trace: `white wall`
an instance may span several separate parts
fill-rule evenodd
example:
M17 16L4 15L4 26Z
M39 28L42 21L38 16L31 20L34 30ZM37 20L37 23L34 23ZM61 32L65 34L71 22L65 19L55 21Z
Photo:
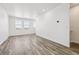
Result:
M10 16L9 17L9 34L10 36L19 35L30 34L35 33L35 29L32 27L29 29L17 29L16 30L15 23L17 19L17 18Z
M0 6L0 44L4 42L8 37L9 33L8 32L8 16L5 10L5 8L4 10L2 6Z
M76 6L70 9L70 18L71 22L70 20L71 27L70 25L71 33L71 42L79 43L79 5L77 6Z
M69 5L67 4L62 4L58 6L52 10L40 16L39 17L36 22L36 34L39 36L46 38L50 40L61 44L68 47L70 46L69 43L70 45L69 34ZM55 21L59 20L61 22L58 23Z

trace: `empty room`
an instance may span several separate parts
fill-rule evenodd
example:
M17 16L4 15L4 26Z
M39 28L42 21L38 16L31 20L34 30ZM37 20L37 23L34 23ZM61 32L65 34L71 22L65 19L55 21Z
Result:
M0 3L0 28L1 26L0 31L0 55L78 55L79 53L79 35L78 37L79 33L79 19L78 21L79 17L78 18L79 14L79 4L69 3Z

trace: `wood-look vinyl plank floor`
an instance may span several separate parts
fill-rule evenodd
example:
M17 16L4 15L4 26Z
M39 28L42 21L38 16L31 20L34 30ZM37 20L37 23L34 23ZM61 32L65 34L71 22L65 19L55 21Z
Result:
M40 37L35 35L36 34L31 34L29 35L25 35L17 36L9 37L8 40L5 41L0 47L0 55L78 55L79 53L78 49L77 51L72 48L69 48L59 44L46 39Z

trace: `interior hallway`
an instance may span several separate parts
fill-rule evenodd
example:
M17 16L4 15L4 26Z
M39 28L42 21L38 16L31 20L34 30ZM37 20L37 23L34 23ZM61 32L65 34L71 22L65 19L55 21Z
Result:
M76 50L72 48L68 48L63 46L59 44L46 39L39 37L34 34L30 34L28 35L23 35L17 36L9 37L9 39L4 42L0 47L0 54L3 55L72 55L79 54L79 51L76 51Z

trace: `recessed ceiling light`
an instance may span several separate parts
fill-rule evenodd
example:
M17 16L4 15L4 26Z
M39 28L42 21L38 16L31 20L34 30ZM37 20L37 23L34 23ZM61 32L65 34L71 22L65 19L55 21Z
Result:
M42 9L42 11L44 12L48 9L46 8Z
M42 9L43 12L47 11L45 10L47 9Z

